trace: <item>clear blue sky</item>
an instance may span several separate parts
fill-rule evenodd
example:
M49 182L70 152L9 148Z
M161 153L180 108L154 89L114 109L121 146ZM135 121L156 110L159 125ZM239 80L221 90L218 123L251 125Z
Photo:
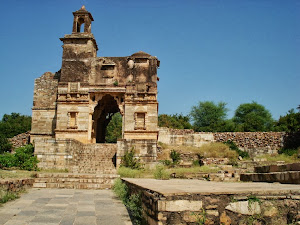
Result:
M135 52L142 50L158 57L161 61L161 66L158 71L159 109L160 114L188 113L193 105L201 101L225 101L230 110L228 117L232 117L236 108L242 103L256 101L266 107L276 120L292 108L296 108L300 103L300 1L296 0L225 0L78 0L53 0L49 1L33 0L10 0L1 2L2 26L0 37L1 42L0 61L0 71L1 79L0 98L1 104L0 113L1 119L4 113L19 112L23 114L31 115L34 80L47 71L55 72L60 69L62 52L60 37L71 33L73 18L72 12L77 10L84 4L94 17L92 30L99 47L98 56L128 56Z

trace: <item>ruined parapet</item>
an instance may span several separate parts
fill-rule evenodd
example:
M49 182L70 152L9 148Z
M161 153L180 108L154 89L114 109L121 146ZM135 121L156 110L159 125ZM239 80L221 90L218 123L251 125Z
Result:
M56 110L57 90L60 72L54 74L50 72L46 72L39 78L35 80L34 88L34 92L32 114L32 121L30 141L33 142L35 138L50 138L54 135L54 131L56 123Z

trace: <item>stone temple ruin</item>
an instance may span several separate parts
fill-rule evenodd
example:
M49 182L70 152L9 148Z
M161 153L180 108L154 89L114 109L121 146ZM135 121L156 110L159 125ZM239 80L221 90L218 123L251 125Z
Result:
M63 42L62 68L54 74L47 72L35 80L32 114L31 142L35 145L35 153L40 161L39 166L45 168L67 169L71 172L84 173L112 172L119 163L121 158L125 151L134 148L137 155L145 163L155 161L157 154L157 147L158 131L157 72L160 62L157 58L141 51L125 57L97 57L98 46L91 30L93 17L84 7L73 13L74 17L72 34L68 34L59 39ZM105 138L106 128L113 115L118 112L122 115L122 139L116 144L105 144Z

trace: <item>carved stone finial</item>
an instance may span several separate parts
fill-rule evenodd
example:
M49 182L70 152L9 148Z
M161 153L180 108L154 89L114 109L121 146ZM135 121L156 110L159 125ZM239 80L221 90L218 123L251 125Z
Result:
M86 10L85 6L83 4L80 10Z

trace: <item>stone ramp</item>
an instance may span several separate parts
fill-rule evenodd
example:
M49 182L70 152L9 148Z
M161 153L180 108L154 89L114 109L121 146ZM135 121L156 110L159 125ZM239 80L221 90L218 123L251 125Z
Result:
M115 174L87 174L65 173L44 173L46 174L40 173L42 174L38 174L32 187L39 188L58 188L81 189L103 189L112 188L113 184L115 178L120 177Z
M255 173L251 173L243 174L240 175L240 180L243 181L250 182L248 181L257 182L277 182L285 184L300 184L300 163L292 163L294 164L277 165L273 165L257 167L254 168Z

